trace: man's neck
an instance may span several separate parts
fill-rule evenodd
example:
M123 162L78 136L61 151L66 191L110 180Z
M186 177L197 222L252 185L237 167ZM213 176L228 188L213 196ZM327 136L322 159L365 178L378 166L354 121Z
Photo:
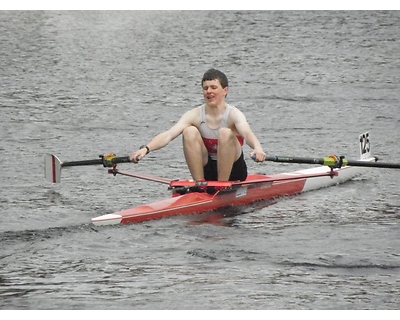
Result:
M218 114L222 113L226 110L227 106L227 103L224 101L217 105L210 105L206 104L206 111L209 113L214 114Z

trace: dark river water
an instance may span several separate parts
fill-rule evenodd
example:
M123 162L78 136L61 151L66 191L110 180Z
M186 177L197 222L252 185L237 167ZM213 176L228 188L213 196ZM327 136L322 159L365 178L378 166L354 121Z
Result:
M64 161L94 159L100 154L128 155L174 123L183 112L202 103L200 80L205 70L214 67L226 72L230 81L229 102L242 110L268 154L321 157L341 153L351 160L358 157L358 134L370 132L373 153L383 161L398 163L400 158L400 11L354 11L238 11L0 11L0 151L1 188L0 193L0 309L125 309L138 310L249 309L272 310L291 309L398 310L400 305L400 171L393 169L369 169L361 176L341 185L250 206L226 216L211 224L202 216L180 216L136 225L96 227L90 223L90 218L171 197L165 185L126 177L114 177L99 166L64 169L61 184L51 184L44 179L43 155L54 152ZM191 178L183 157L180 138L167 147L151 154L138 165L122 164L120 169L172 179ZM255 163L247 160L250 173L271 174L304 168L297 164Z

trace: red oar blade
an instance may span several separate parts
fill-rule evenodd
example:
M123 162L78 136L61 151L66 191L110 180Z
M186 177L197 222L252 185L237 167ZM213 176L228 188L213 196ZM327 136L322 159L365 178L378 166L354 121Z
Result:
M56 156L52 154L46 154L44 158L45 172L45 178L49 181L53 183L60 183L61 173L61 163L60 159Z

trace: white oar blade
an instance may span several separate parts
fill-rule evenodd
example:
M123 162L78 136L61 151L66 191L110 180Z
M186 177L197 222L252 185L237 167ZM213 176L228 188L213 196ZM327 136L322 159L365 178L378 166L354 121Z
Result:
M44 158L45 172L45 178L49 181L55 183L60 183L61 173L61 163L60 159L56 156L51 154L46 154Z

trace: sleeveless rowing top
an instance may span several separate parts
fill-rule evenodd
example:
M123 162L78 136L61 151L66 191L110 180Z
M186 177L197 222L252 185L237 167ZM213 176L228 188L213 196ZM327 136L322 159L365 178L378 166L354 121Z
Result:
M202 137L204 143L212 160L217 160L217 156L218 138L220 128L227 128L228 126L227 122L228 116L231 110L235 108L235 107L228 104L226 109L222 117L219 128L214 129L210 128L207 123L206 118L205 109L205 105L202 105L199 107L200 111L200 126L199 130ZM240 136L237 136L239 142L242 147L244 143L244 138Z

